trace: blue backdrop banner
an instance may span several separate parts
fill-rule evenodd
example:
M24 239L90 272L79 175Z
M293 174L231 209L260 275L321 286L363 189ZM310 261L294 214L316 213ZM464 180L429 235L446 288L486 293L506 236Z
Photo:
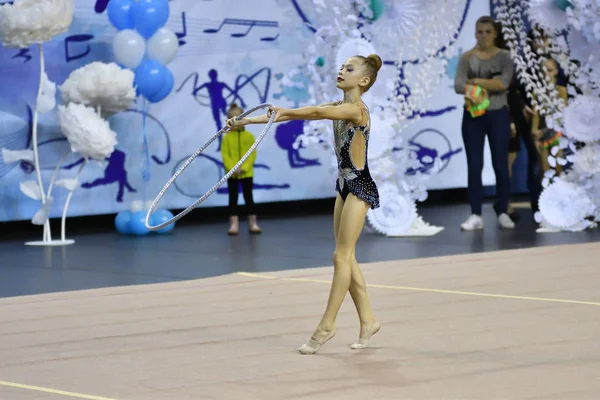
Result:
M110 117L111 128L117 133L118 144L112 155L102 163L91 162L86 165L79 179L82 185L74 192L69 211L69 216L114 213L128 208L132 200L151 201L169 178L190 155L223 126L229 105L234 102L245 108L268 102L289 107L306 105L309 99L310 82L299 70L303 48L314 33L306 24L314 12L312 0L179 0L170 2L170 15L166 27L176 32L180 47L176 59L168 65L174 76L174 91L162 102L149 104L136 101L129 110ZM332 168L329 151L316 147L295 149L293 144L303 129L303 123L294 121L274 125L258 149L255 170L255 202L265 202L334 197L335 172ZM466 169L460 127L462 97L453 94L452 82L457 59L450 60L447 73L434 97L433 108L446 110L443 114L427 116L409 127L410 145L419 157L443 156L444 168L431 182L430 188L466 187ZM73 23L69 31L44 45L47 76L52 81L62 85L72 71L94 61L113 62L112 39L117 32L110 23L106 11L109 0L76 0L76 10ZM39 56L36 46L21 50L3 47L0 51L0 147L18 151L31 148L31 126L39 75ZM225 173L220 154L220 142L216 142L192 163L165 195L160 208L185 208L211 187ZM21 194L19 183L36 178L30 162L5 164L0 156L0 221L30 219L40 207L40 203ZM56 110L39 116L38 139L42 177L46 188L54 169L68 148L68 143L58 128ZM474 45L474 22L479 16L490 13L487 2L466 1L467 17L457 43L462 52ZM82 160L78 154L71 152L59 174L59 179L74 177ZM59 217L68 191L58 187L52 191L55 199L50 217ZM201 206L221 206L227 204L227 187L223 186ZM486 184L494 182L489 161L483 176ZM257 136L263 127L254 125L248 128ZM148 159L144 147L144 130L147 141ZM371 140L378 140L375 131Z

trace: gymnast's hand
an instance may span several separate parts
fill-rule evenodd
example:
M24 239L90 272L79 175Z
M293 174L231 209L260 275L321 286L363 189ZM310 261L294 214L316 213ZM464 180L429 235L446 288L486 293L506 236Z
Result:
M267 115L270 119L272 115L275 114L274 122L278 122L279 118L281 118L287 110L285 108L281 107L271 106L268 111Z
M236 116L227 120L226 125L228 128L233 130L242 128L246 125L247 121L244 119L238 120Z

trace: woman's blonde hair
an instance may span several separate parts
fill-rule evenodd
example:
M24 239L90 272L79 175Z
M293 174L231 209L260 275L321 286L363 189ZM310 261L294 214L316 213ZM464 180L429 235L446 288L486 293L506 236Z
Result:
M237 116L243 113L244 111L242 108L237 105L237 103L233 102L230 106L227 112L227 116L228 118L232 118Z

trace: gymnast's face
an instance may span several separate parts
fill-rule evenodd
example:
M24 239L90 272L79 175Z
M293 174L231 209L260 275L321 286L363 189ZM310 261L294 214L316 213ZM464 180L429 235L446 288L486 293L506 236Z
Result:
M366 75L366 70L364 66L364 61L356 57L350 57L343 64L338 72L336 85L339 89L346 90L361 86L367 85L369 79Z

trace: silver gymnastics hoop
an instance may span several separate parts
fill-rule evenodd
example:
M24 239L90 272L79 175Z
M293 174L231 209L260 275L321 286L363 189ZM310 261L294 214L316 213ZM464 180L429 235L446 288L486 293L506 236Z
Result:
M275 119L276 115L273 112L261 133L250 148L232 169L226 174L210 189L187 208L167 221L155 226L150 226L150 218L164 194L181 173L188 167L191 162L195 159L217 138L230 130L229 128L225 127L218 132L184 162L184 163L167 182L152 203L147 213L145 220L145 226L148 230L153 231L160 229L170 224L175 222L185 216L211 195L236 172L255 149L269 130ZM240 119L260 109L272 107L271 104L265 103L248 110L236 118Z

